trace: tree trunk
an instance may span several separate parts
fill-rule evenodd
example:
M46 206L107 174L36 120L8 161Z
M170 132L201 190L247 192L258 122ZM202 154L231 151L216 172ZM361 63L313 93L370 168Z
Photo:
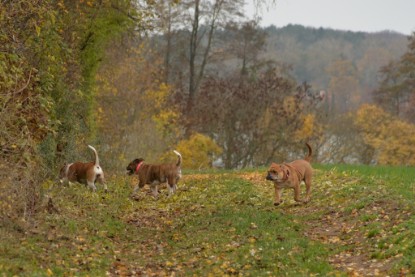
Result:
M192 29L189 48L190 46L189 63L189 94L187 104L187 113L190 113L191 109L192 109L196 90L195 84L196 82L195 65L197 46L198 35L199 23L199 6L200 2L199 0L195 0L194 18L193 19Z

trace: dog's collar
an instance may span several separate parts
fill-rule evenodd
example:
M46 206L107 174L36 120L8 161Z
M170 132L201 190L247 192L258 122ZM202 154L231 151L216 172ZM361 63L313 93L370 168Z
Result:
M138 172L140 168L143 163L144 162L140 162L140 164L139 162L136 168L135 173L137 173Z

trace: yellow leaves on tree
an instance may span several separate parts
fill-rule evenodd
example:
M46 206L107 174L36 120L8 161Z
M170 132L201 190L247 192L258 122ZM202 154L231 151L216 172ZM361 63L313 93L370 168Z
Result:
M355 123L363 134L364 141L376 149L377 153L376 159L379 164L404 165L415 165L415 125L403 121L387 113L377 106L365 104L357 112Z
M322 133L322 126L316 122L315 115L313 114L308 114L303 117L304 122L301 128L296 131L295 133L295 137L300 140L305 140L305 141L309 140L313 138L320 137Z
M195 169L210 168L214 158L222 152L222 150L212 139L207 136L197 133L192 135L189 139L180 141L175 149L182 154L183 158L183 162L182 167L189 169Z
M179 114L178 110L168 104L168 99L170 95L170 87L162 82L156 90L150 90L146 91L144 96L144 100L147 105L142 109L143 115L151 115L152 120L155 122L158 130L164 133L177 134L179 133L177 122L179 118Z
M283 108L286 113L287 113L288 117L292 117L297 113L298 113L299 108L298 105L299 105L296 101L295 97L294 96L290 96L283 99ZM302 105L301 103L300 105Z

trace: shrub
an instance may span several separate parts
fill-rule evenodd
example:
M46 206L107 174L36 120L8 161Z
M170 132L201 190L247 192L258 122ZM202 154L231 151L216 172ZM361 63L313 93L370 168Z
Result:
M216 144L214 140L209 137L199 133L194 133L189 139L180 141L176 147L176 150L182 154L183 158L182 167L189 169L203 169L212 167L212 163L217 155L222 154L222 149Z

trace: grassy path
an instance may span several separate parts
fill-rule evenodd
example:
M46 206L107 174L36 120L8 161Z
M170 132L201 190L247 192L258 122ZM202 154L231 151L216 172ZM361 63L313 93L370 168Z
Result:
M306 205L295 205L291 191L286 191L283 196L285 202L279 207L272 206L273 192L272 185L264 180L264 171L223 172L185 175L175 196L168 198L164 189L160 198L155 202L147 191L142 191L137 199L130 199L131 179L119 178L111 180L111 194L93 193L78 185L67 188L46 184L57 211L42 210L32 222L20 222L5 220L0 227L0 275L10 276L15 275L39 276L68 275L98 276L111 275L144 275L153 276L180 275L214 276L231 275L266 276L351 275L357 276L415 274L415 255L412 250L415 246L414 186L415 174L409 169L352 167L333 169L321 166L316 172L312 201Z

